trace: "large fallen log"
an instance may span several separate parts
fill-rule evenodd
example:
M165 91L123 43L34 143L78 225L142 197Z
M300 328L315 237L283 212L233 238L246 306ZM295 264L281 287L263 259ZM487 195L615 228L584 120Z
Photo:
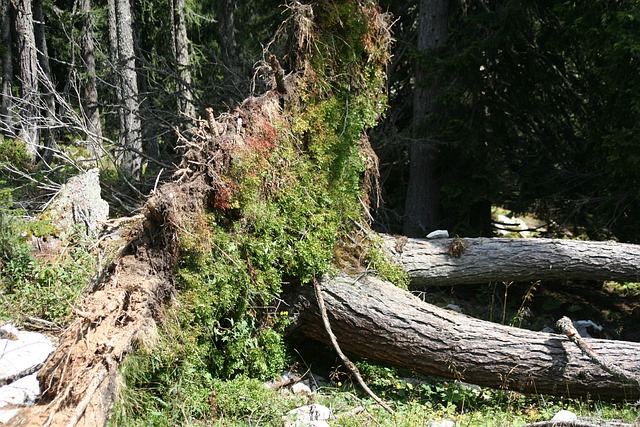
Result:
M37 373L43 395L36 405L22 409L6 423L7 427L27 426L32 427L90 427L106 425L112 407L118 395L120 383L119 370L121 364L137 343L153 342L157 322L162 320L165 307L175 294L172 275L176 252L174 229L159 221L182 208L188 210L198 199L189 200L189 190L175 191L174 184L168 183L146 204L145 215L134 217L131 240L125 245L112 263L103 270L74 312L76 319L59 338L60 344Z
M353 278L343 275L322 282L323 294L331 326L341 348L346 352L369 360L411 369L418 373L457 379L480 385L532 393L543 393L573 397L584 396L624 399L637 399L640 395L638 388L619 379L606 371L582 353L579 348L564 335L529 331L483 321L425 303L410 293L374 277ZM328 343L313 292L309 291L298 295L292 302L297 312L291 334L299 334ZM640 343L593 339L587 341L596 353L613 361L626 371L640 371Z
M443 286L490 282L574 279L628 281L640 281L640 245L619 243L538 238L524 239L492 238L418 239L388 236L384 237L385 247L394 259L408 274L414 287Z

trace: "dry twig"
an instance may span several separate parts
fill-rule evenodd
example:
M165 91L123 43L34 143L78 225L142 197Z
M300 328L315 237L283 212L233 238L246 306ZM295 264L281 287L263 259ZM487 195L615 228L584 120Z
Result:
M640 377L634 373L621 368L617 366L610 360L602 356L595 353L591 347L580 335L573 325L573 322L568 317L564 316L556 322L556 326L573 342L578 346L581 351L595 363L608 372L622 380L631 382L637 385L640 390Z
M394 411L371 390L364 381L358 369L353 362L351 362L343 352L339 346L336 338L332 331L328 317L320 284L318 280L314 277L313 281L316 298L318 302L321 316L327 333L335 350L343 362L354 375L357 381L364 391L389 413L394 415Z

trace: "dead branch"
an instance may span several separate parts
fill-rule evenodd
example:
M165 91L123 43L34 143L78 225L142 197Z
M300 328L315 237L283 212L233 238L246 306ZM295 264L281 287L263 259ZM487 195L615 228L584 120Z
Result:
M316 297L325 329L335 350L345 365L354 375L357 381L366 393L370 396L382 407L391 414L395 412L375 394L367 385L364 381L357 367L347 357L342 351L337 341L337 339L333 333L329 322L320 284L318 280L314 278L313 282Z

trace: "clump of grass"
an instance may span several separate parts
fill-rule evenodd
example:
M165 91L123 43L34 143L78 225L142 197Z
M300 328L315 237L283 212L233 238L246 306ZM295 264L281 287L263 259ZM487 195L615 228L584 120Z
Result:
M27 315L53 322L61 326L66 325L71 319L71 312L76 300L87 285L95 267L95 260L85 245L72 245L63 253L58 254L52 259L38 259L32 254L33 250L26 241L31 235L38 235L50 227L46 220L27 221L16 216L14 212L6 210L0 213L0 297L0 319L11 319L18 322Z

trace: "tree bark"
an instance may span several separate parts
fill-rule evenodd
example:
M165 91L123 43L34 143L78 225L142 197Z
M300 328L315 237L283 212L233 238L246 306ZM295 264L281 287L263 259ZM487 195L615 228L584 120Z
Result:
M120 168L124 174L135 179L140 178L142 163L142 151L141 122L139 112L139 96L134 46L131 5L129 0L109 0L110 11L109 15L110 37L111 42L116 44L111 48L116 60L115 68L118 90L118 95L120 114L120 141L122 148L122 152L119 158Z
M424 122L428 115L436 109L435 99L438 88L436 83L427 84L427 76L424 68L418 60L416 64L413 113L414 139L411 143L409 158L410 163L409 180L405 205L405 215L403 227L403 234L413 237L425 236L428 230L436 228L439 222L439 180L436 168L437 148L433 145L438 136L430 135L428 130L424 129ZM421 0L419 9L417 50L424 55L429 50L445 44L448 24L448 0Z
M37 160L39 141L39 129L37 121L39 113L38 68L32 7L31 0L12 0L16 13L16 40L18 48L18 52L20 87L20 120L18 136L25 144L27 153L33 162Z
M81 16L81 30L80 43L81 55L86 76L82 84L82 90L84 104L81 105L82 110L87 129L87 145L92 156L98 164L102 156L102 128L100 118L100 112L96 80L95 48L94 43L93 18L91 7L91 0L80 0L79 5Z
M187 33L185 18L185 0L170 0L172 20L173 49L174 59L178 73L177 79L178 113L182 116L191 117L195 117L195 109L193 103L193 99L191 77L189 66L190 53L189 52L189 41Z
M41 155L45 162L49 162L53 159L54 151L56 148L54 126L56 110L54 95L55 87L52 76L49 58L48 48L45 33L45 21L42 0L33 0L34 31L38 62L41 72L39 75L40 79L40 96L42 99L41 117L42 115L42 146Z
M640 281L640 245L606 242L551 239L468 238L460 239L414 239L403 237L385 236L385 248L392 257L407 273L411 279L412 287L419 288L431 286L447 286L478 283L570 279L632 281Z
M345 352L374 361L407 368L421 374L434 375L461 380L479 385L531 393L541 393L575 397L580 396L626 399L638 399L640 390L607 372L582 353L579 348L564 335L529 331L479 320L425 303L410 293L374 277L355 278L340 275L322 282L323 294L331 326L340 346ZM299 334L328 343L313 292L309 289L292 301L297 313L292 333ZM595 352L616 362L621 368L631 371L640 370L640 344L621 341L587 339Z
M12 9L10 0L0 0L1 39L2 49L2 82L0 112L0 132L9 135L14 134L13 123L13 118L11 113L11 109L13 97L12 87L13 81L13 57L11 48L12 44L11 30L12 18L15 16Z
M237 47L235 18L236 2L229 0L221 0L217 2L216 15L219 23L218 28L218 38L220 45L221 57L224 62L229 64L233 69L237 64Z

